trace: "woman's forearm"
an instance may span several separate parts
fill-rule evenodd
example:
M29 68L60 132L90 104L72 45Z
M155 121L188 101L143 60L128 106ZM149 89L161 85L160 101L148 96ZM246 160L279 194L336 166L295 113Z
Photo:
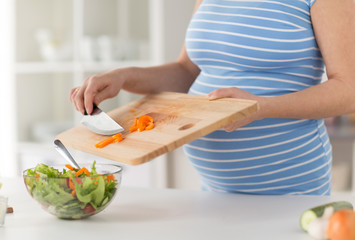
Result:
M197 77L197 73L189 70L183 63L178 62L174 62L158 66L141 68L143 67L132 67L124 70L126 71L121 74L126 74L123 89L133 93L142 94L154 93L164 91L183 92L187 92L192 83L195 79Z
M355 88L354 84L350 84L349 82L336 79L331 79L323 83L298 92L274 97L267 97L261 98L259 102L260 104L261 116L267 118L288 118L311 119L316 119L336 116L353 112L355 112Z

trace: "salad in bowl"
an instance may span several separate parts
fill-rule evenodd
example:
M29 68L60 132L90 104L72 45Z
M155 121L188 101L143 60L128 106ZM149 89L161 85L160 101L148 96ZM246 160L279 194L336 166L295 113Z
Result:
M79 219L91 216L100 212L107 207L114 197L120 185L122 172L122 167L110 164L97 164L97 166L95 161L91 166L84 166L80 169L76 169L70 165L66 165L60 171L58 167L49 166L44 164L39 164L34 168L28 169L23 172L24 180L27 190L34 199L41 204L42 208L54 215L60 218L67 219Z

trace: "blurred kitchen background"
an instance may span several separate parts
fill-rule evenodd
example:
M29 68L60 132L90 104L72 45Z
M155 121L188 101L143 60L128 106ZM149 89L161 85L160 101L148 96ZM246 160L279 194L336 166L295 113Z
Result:
M175 60L178 56L184 41L185 31L192 14L195 1L190 0L10 0L0 0L0 72L1 82L0 89L1 111L0 138L0 177L9 177L20 175L23 170L42 162L47 164L66 163L53 147L54 137L59 133L78 124L82 116L74 110L69 100L70 89L81 84L84 79L94 74L125 66L150 66ZM167 187L194 190L200 189L198 177L192 167L184 156L180 148L140 166L124 166L123 185L128 186L163 188ZM355 130L353 118L349 115L327 120L334 152L333 170L333 190L348 191L355 189L355 185L352 176L355 157ZM106 101L100 105L106 112L140 97L126 92L121 92L118 97ZM73 156L80 162L90 162L94 160L101 162L110 162L108 160L70 149Z

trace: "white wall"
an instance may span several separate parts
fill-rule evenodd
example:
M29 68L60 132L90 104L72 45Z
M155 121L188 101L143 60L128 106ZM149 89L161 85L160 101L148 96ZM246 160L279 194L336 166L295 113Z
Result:
M16 132L15 127L16 123L14 119L15 113L14 105L15 98L13 93L15 88L13 75L14 69L13 62L14 64L14 32L13 34L14 18L13 12L14 6L14 1L8 0L0 0L0 31L1 35L0 40L0 79L1 83L0 92L1 113L0 124L0 176L12 176L16 171L16 157L15 146Z
M180 1L172 0L164 0L164 12L165 16L164 27L165 56L164 54L165 61L174 61L178 57L184 43L185 34L190 20L193 14L193 10L195 5L195 0L178 0Z

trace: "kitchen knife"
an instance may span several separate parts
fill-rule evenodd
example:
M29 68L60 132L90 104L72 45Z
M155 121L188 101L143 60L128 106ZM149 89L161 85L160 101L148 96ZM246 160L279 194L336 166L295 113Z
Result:
M123 131L124 129L117 123L98 107L94 104L93 112L92 112L90 116L85 110L84 116L80 122L90 130L98 134L105 135L113 135Z

